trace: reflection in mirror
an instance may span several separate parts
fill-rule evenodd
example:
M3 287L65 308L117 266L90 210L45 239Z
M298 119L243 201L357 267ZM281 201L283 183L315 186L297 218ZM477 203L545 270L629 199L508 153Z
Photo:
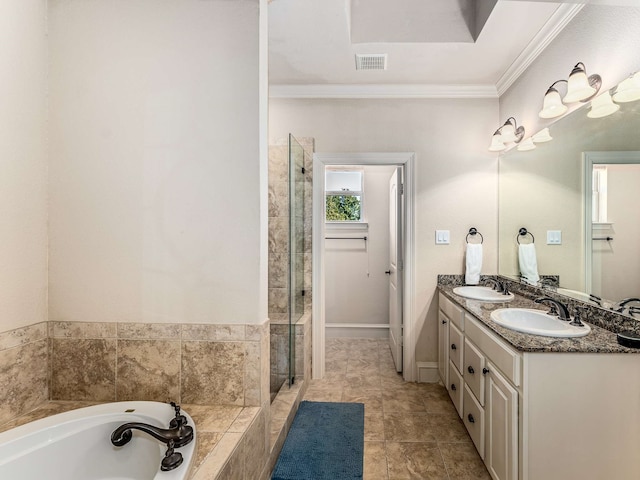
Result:
M617 308L622 299L640 297L640 216L637 209L640 202L640 101L621 104L619 109L611 115L600 118L587 118L590 108L587 104L548 126L553 141L537 144L537 148L529 151L511 150L501 155L499 182L499 274L520 279L517 236L520 228L524 227L535 236L535 247L539 276L559 276L560 292L576 298ZM626 303L623 314L640 316L640 301Z

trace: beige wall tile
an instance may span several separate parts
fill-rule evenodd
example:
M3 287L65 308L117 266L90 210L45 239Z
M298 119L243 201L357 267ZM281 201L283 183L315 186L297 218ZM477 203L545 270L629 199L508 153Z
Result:
M115 338L117 334L116 322L75 322L53 321L53 338L95 339L104 338Z
M115 401L116 339L92 339L54 338L52 342L51 369L51 398L55 400L72 400Z
M241 324L182 324L182 340L207 341L241 341L245 340L245 325Z
M1 351L0 352L0 403L0 424L5 423L33 409L48 399L48 381L47 340L41 340Z
M240 342L220 342L188 341L182 343L182 401L186 403L244 405L245 344Z
M164 339L179 340L181 337L181 324L160 324L138 323L117 323L117 334L118 338L127 339Z
M118 341L117 364L116 397L118 401L128 400L171 401L180 402L180 356L181 350L180 341L158 340L128 340L122 339Z
M22 345L36 341L46 339L48 336L47 322L43 322L31 325L0 333L0 351L20 345Z

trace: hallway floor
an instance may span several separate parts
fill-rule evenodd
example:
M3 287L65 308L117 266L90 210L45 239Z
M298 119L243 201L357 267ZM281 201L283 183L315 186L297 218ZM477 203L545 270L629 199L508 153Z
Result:
M387 340L338 338L326 340L326 374L324 380L312 380L304 398L311 401L356 402L365 403L364 480L394 480L415 479L462 480L491 479L451 401L445 388L438 384L406 383L395 370Z

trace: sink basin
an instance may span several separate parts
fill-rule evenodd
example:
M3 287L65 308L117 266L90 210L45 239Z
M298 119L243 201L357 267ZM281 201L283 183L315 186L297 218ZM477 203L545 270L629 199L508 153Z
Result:
M505 295L492 289L491 287L479 286L463 286L454 288L453 293L469 299L478 300L486 302L504 302L512 300L515 296L511 293Z
M561 320L557 317L548 314L541 310L517 308L504 308L495 310L491 314L491 319L498 324L510 329L520 332L544 336L557 337L579 337L587 335L592 329L586 324L582 327L570 325L568 321Z

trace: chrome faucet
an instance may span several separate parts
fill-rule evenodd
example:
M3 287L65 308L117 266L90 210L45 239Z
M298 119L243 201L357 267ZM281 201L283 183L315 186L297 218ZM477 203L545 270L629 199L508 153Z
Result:
M178 448L188 444L192 441L194 437L193 428L187 424L187 419L184 415L180 414L180 406L171 401L171 405L175 410L175 417L170 422L169 429L160 428L149 424L138 422L125 423L114 430L111 436L111 443L115 446L122 446L126 444L131 440L133 435L132 430L139 430L166 444L168 448L165 457L162 461L161 470L165 471L174 469L182 463L182 456L179 452L174 452L174 448Z
M552 309L548 314L553 314L558 316L562 320L569 321L571 320L569 311L566 305L556 300L549 297L541 297L534 300L535 303L543 304L544 303L551 305Z

